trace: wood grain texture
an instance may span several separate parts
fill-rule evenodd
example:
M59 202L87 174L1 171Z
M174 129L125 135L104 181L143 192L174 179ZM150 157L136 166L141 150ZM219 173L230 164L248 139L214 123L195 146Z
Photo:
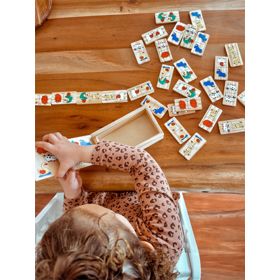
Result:
M171 187L175 190L202 191L213 191L228 192L243 193L243 181L244 183L243 167L238 165L227 167L221 164L214 167L205 165L206 166L198 165L200 166L193 165L186 167L183 173L179 163L173 167L163 167L163 169ZM128 174L101 168L99 167L88 167L81 172L84 188L93 191L123 191L134 190L134 183ZM50 192L55 193L62 190L56 179L50 178L51 179L36 182L36 193L46 193ZM164 161L156 158L160 163ZM201 173L203 168L203 177Z
M36 194L36 198L35 211L35 216L37 216L40 212L48 203L54 196L54 194L52 193L45 193L43 194Z
M108 9L108 14L99 16L85 16L82 12L79 17L60 17L50 19L36 31L36 92L46 92L72 90L82 91L120 89L125 89L148 80L155 86L161 66L154 45L147 47L151 59L149 63L139 66L130 47L131 42L140 39L141 34L156 27L153 12L143 8L145 1L135 1L134 6L138 5L142 7L137 13L124 15L117 13L110 17L110 1L98 1L96 8ZM244 134L220 135L217 125L210 134L197 126L211 102L200 85L199 81L209 75L214 75L214 55L225 55L224 43L238 42L244 63L245 57L244 10L221 10L225 1L198 1L210 5L203 13L210 39L203 57L194 56L187 50L170 44L171 51L175 61L185 57L199 78L190 84L202 90L203 109L194 114L177 117L191 134L198 132L208 141L204 148L190 161L186 161L178 152L180 146L163 125L168 119L167 115L158 121L166 135L163 140L147 149L158 162L166 174L172 188L199 191L211 191L244 193ZM140 106L141 99L122 104L90 105L67 105L47 107L36 107L36 140L40 139L44 134L59 131L69 138L89 134L119 118ZM97 167L88 167L81 172L86 188L97 190L117 189L122 190L133 189L133 182L127 174ZM223 106L221 100L214 104L224 110L220 120L244 117L244 107L238 102L237 107ZM245 66L229 69L229 80L239 81L239 93L245 89ZM60 187L53 178L36 183L36 192L40 193L60 191ZM151 95L165 105L180 97L177 93L156 88L156 92ZM92 5L82 1L55 1L54 6L58 3L62 5ZM192 2L183 5L180 1L174 1L174 10L179 2L182 10L188 10ZM170 89L181 76L175 71ZM183 22L190 23L186 13L181 13ZM224 81L217 81L218 85L223 92ZM162 7L157 1L153 1L152 7ZM236 7L244 2L230 1ZM173 27L172 24L165 27L169 33ZM219 2L219 8L214 8ZM163 5L169 1L162 1Z
M210 194L188 193L184 195L195 236L200 254L203 280L241 280L245 279L245 251L244 222L245 224L244 211L245 204L244 195L230 194Z
M41 27L37 30L35 39L36 45L36 52L41 52L73 50L108 49L130 48L130 43L140 39L143 33L159 26L155 24L154 14L150 13L149 14L123 15L91 17L67 18L49 20ZM244 42L244 10L238 10L230 11L224 10L219 11L204 11L203 16L206 22L207 30L211 37L208 44L237 42L238 43ZM191 23L187 14L181 18L183 23ZM164 26L169 34L172 29L174 24ZM186 49L182 49L183 53L190 54ZM180 50L180 47L174 47ZM207 54L205 52L204 58Z
M159 11L178 10L185 13L190 10L196 9L209 10L229 10L244 9L244 0L193 0L189 1L183 0L142 0L130 0L126 1L120 0L103 1L97 0L88 1L72 0L54 0L52 12L50 16L53 19L57 18L78 17L108 15L128 14L149 13L154 13Z

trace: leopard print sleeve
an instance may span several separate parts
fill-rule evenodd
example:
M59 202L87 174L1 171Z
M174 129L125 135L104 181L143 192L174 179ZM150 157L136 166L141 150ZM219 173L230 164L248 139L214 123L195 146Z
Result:
M79 197L75 199L69 199L65 197L64 198L64 206L63 204L64 212L81 205L88 204L93 204L91 203L97 204L103 206L105 201L106 193L102 192L87 192L83 188Z
M64 212L66 212L71 209L80 205L87 204L88 202L88 198L87 200L88 193L82 189L82 191L79 197L75 199L69 199L64 196L64 202L63 209L64 207Z
M110 168L128 172L134 180L137 194L141 211L141 215L135 218L137 221L137 232L140 238L152 243L156 248L160 242L161 249L164 248L172 261L177 260L181 253L183 245L183 236L178 209L177 204L172 195L168 182L161 168L148 152L141 149L108 141L104 141L94 146L91 161L94 165L101 165Z

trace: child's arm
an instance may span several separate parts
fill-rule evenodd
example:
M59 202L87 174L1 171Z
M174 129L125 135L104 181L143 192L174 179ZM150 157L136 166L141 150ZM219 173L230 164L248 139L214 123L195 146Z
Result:
M156 247L160 244L161 248L165 251L172 261L176 261L181 253L183 241L183 235L177 206L174 200L167 180L163 172L158 164L149 153L141 149L108 141L104 141L94 146L92 153L91 162L96 165L100 165L119 170L129 172L135 183L135 188L140 202L141 214L139 218L135 217L137 228L141 229L142 234L141 238L146 238L146 240Z
M63 178L58 178L58 180L63 189L65 198L70 199L76 199L80 197L82 192L82 180L79 174L79 170L69 169Z
M47 150L55 155L58 159L60 163L59 171L59 175L64 176L68 169L73 167L79 162L89 162L95 165L99 165L128 172L133 178L135 182L135 189L139 198L142 216L139 227L144 228L150 232L156 238L160 238L167 246L170 251L174 246L179 254L182 243L182 231L180 221L176 204L172 196L169 185L163 172L155 160L144 150L108 141L104 141L96 145L83 147L69 142L65 137L54 136L52 134L42 139L50 142L38 142L37 145Z
M64 210L66 211L77 206L85 204L92 202L87 192L82 189L82 180L77 169L75 172L74 168L76 164L82 161L89 162L90 158L88 159L84 159L84 155L86 154L90 155L92 151L92 147L89 147L89 149L83 149L76 144L69 142L69 140L58 132L56 133L48 134L43 137L43 141L37 141L35 146L43 148L49 152L56 156L59 161L59 168L56 176L59 182L63 189L64 193ZM83 151L86 150L87 152Z

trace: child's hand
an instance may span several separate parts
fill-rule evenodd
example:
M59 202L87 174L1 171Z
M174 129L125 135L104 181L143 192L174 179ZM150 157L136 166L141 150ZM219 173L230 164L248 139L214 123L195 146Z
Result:
M82 184L82 180L77 170L69 169L63 178L58 178L58 180L62 187L63 188L65 197L69 199L75 199L79 197L81 192Z
M66 172L71 168L75 167L75 165L81 161L82 150L80 146L76 144L69 142L69 140L58 132L56 133L52 133L44 136L41 141L36 142L36 146L44 149L53 154L59 161L60 165L56 176L61 178L65 176Z

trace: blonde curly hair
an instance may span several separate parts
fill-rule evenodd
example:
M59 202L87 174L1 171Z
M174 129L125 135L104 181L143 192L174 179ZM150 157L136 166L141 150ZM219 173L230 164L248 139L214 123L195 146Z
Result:
M128 230L124 238L119 238L113 233L117 230L112 227L112 234L107 235L98 222L101 219L95 219L82 209L74 208L63 215L62 217L51 224L36 248L36 280L112 280L128 280L132 279L151 280L174 280L179 275L173 271L173 266L162 252L157 250L152 252L145 249L138 238Z

